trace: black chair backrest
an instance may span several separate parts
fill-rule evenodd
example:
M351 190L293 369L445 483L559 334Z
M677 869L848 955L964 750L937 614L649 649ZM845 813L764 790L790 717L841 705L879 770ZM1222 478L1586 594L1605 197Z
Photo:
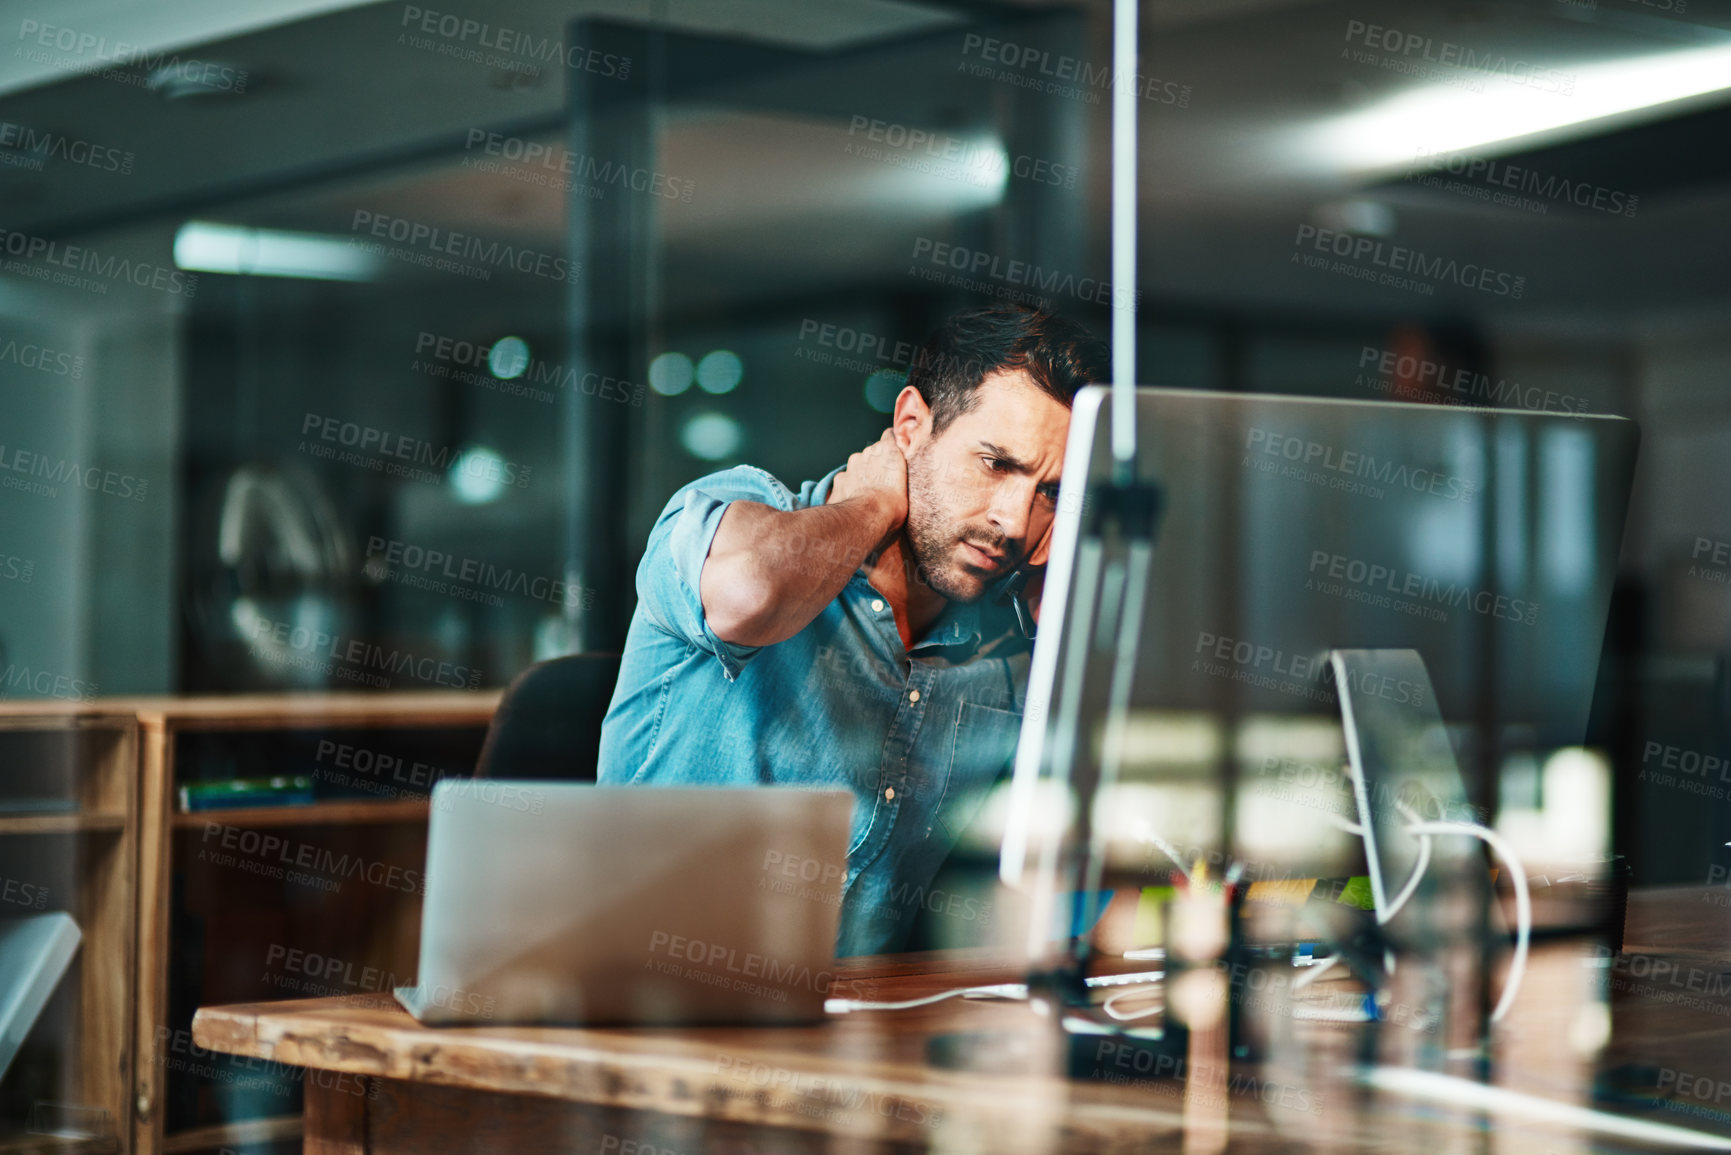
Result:
M536 663L521 673L504 691L478 759L475 777L594 781L597 776L601 726L621 667L619 654L576 654Z

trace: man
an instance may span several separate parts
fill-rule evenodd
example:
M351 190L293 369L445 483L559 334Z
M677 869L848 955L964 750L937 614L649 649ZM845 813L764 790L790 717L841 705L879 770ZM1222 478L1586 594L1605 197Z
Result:
M1011 767L1025 694L1030 645L997 595L1015 570L1045 565L1074 392L1105 375L1106 350L1080 326L1028 308L999 307L956 316L919 349L884 435L832 473L793 492L764 471L745 465L700 478L674 494L651 532L637 578L639 598L601 740L602 784L770 784L850 788L856 797L837 947L841 955L899 950L927 899L932 878L989 787Z

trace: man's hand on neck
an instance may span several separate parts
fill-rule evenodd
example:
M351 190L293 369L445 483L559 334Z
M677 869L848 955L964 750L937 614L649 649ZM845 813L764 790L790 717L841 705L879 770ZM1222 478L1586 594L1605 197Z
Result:
M905 455L892 430L886 430L877 441L850 456L845 467L833 480L826 504L859 508L873 525L883 527L876 553L880 552L901 534L908 512L907 465Z
M707 620L718 638L732 644L757 647L776 644L805 628L840 592L861 566L867 567L874 583L891 607L905 648L926 628L942 608L942 599L914 578L903 537L908 511L906 448L893 429L853 456L833 481L825 505L785 512L749 500L729 503L713 538L699 580L699 594Z
M877 442L850 456L845 469L834 478L827 504L857 506L873 510L887 530L867 564L869 580L891 607L904 648L908 650L942 610L946 601L919 578L917 563L905 532L908 505L906 453L892 430L886 430Z
M837 596L858 569L898 537L907 515L906 463L901 446L888 431L880 441L851 456L844 472L837 475L826 505L786 512L744 499L728 504L713 538L699 580L699 594L706 618L717 637L728 643L753 647L777 644L804 629Z

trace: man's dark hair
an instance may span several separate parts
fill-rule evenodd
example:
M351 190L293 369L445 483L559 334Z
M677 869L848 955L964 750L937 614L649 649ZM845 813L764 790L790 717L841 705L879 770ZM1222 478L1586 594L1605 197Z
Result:
M1110 354L1105 344L1078 323L1022 305L1001 305L957 314L925 340L911 359L906 383L915 387L930 409L933 419L932 436L940 435L951 421L975 407L978 389L985 377L1000 370L1025 370L1042 391L1068 407L1081 386L1106 381Z

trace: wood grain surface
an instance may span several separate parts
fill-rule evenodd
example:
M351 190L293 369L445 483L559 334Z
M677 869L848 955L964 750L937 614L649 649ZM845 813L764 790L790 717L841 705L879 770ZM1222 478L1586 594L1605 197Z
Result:
M1448 1061L1418 1026L1288 1021L1266 1062L1256 1066L1193 1062L1178 1071L1154 1071L1104 1051L1108 1080L1062 1078L1060 1035L1024 1003L953 1000L905 1012L853 1012L799 1028L597 1029L494 1026L423 1028L384 995L204 1008L194 1022L195 1039L204 1048L381 1079L368 1113L369 1151L416 1150L406 1118L434 1119L441 1089L462 1093L445 1101L452 1150L482 1149L493 1127L524 1128L524 1136L593 1127L596 1111L626 1112L621 1118L700 1121L800 1134L808 1145L824 1136L865 1145L990 1152L1173 1150L1177 1151L1562 1152L1676 1149L1659 1137L1619 1137L1566 1121L1484 1112L1468 1102L1433 1101L1366 1087L1358 1073L1367 1051L1392 1063L1434 1052L1432 1067L1471 1076L1473 1061ZM1539 945L1515 1011L1497 1032L1488 1071L1492 1085L1542 1100L1687 1129L1703 1144L1731 1133L1731 1110L1717 1118L1662 1071L1731 1086L1731 976L1716 990L1705 976L1731 971L1731 914L1710 891L1692 888L1642 894L1632 901L1625 953L1614 958L1586 941ZM851 998L909 998L951 987L1012 980L1015 967L976 952L850 961L839 964L833 996ZM1324 978L1291 1002L1336 1007L1360 997L1350 978ZM1606 1104L1602 1092L1606 1072L1633 1068L1640 1103ZM967 1070L935 1066L933 1044L948 1037ZM688 1132L692 1149L715 1150L715 1131ZM1681 986L1653 970L1661 959L1679 968Z

